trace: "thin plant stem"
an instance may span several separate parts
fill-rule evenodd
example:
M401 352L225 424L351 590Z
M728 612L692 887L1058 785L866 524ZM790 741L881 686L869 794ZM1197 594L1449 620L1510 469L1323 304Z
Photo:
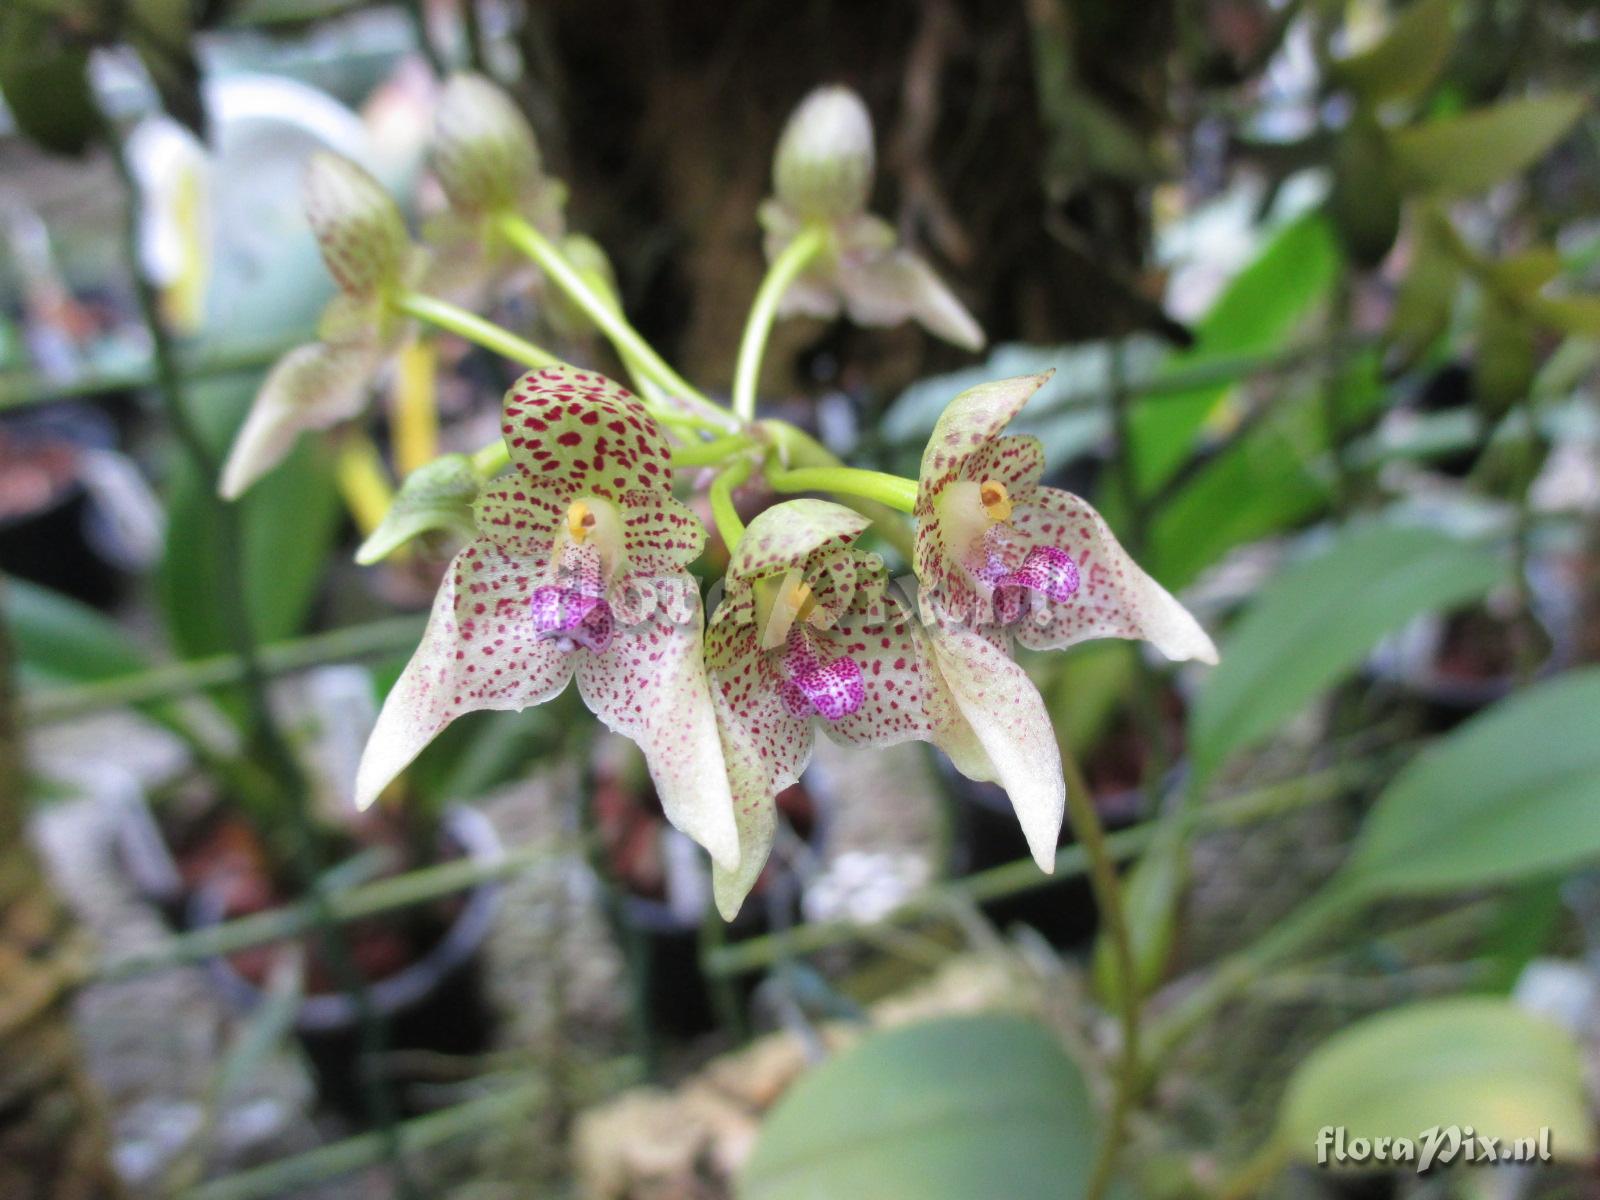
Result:
M1086 1200L1102 1200L1112 1180L1125 1131L1127 1119L1141 1083L1140 1027L1140 997L1135 981L1133 946L1120 879L1091 791L1075 758L1063 747L1062 760L1066 785L1066 811L1073 833L1086 856L1090 883L1099 910L1101 927L1112 948L1121 985L1117 988L1122 1041L1111 1106L1085 1194Z
M814 438L789 422L768 419L758 422L758 428L770 441L783 468L841 467L841 460ZM877 532L894 547L908 563L914 557L914 547L908 526L899 510L872 500L863 500L855 506L873 521Z
M1324 435L1334 470L1334 513L1340 524L1348 519L1356 499L1355 478L1347 449L1348 436L1342 407L1343 361L1339 349L1348 339L1351 299L1351 290L1348 270L1341 266L1330 303L1321 395Z
M717 475L709 487L708 496L714 522L725 545L731 553L743 536L745 527L737 512L732 496L733 490L742 485L752 473L754 466L752 459L746 458L734 462Z
M558 365L562 361L550 352L461 307L437 298L414 292L404 292L393 297L389 303L395 311L418 319L457 335L475 344L530 367L541 368Z
M762 357L783 296L796 279L822 254L828 243L828 229L822 225L807 225L771 263L759 287L744 329L738 352L733 393L733 410L740 419L748 422L754 418Z
M141 315L151 342L160 398L169 423L202 483L201 493L213 507L217 528L219 604L233 617L226 623L233 637L255 745L277 787L293 843L287 862L306 879L327 961L340 986L350 994L358 1013L363 1064L376 1062L387 1038L384 1023L371 1007L369 997L340 930L328 914L328 900L316 872L319 845L304 799L307 793L298 766L272 712L255 633L250 620L242 554L242 530L237 507L216 494L221 464L189 411L175 357L161 319L156 291L143 273L138 251L142 216L142 196L124 142L110 147L127 195L125 248ZM403 1196L415 1194L398 1152L397 1115L387 1089L374 1077L363 1078L363 1097L370 1119L378 1126Z
M726 425L729 415L673 369L633 327L619 309L592 288L567 260L558 247L530 223L515 213L500 214L497 227L508 242L535 262L552 282L574 301L605 334L621 356L635 362L669 392L695 407L701 415Z
M755 444L747 435L733 434L705 441L694 441L672 448L671 459L674 468L716 466L735 456L751 450Z
M775 490L785 493L823 491L866 498L906 514L914 512L918 487L916 481L877 471L845 467L816 467L818 468L769 469L766 474L767 480Z
M1533 514L1532 493L1538 465L1538 448L1537 399L1530 388L1519 408L1526 425L1525 435L1518 445L1516 505L1511 538L1513 580L1518 602L1514 652L1514 668L1516 685L1523 688L1533 681L1538 667L1538 618L1535 609L1535 596L1529 574L1533 535Z

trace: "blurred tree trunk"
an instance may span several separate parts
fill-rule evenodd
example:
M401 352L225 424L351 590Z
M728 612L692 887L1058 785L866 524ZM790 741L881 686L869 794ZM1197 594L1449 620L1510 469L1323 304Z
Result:
M0 1196L7 1200L85 1200L122 1195L107 1159L107 1146L101 1114L82 1071L69 1009L73 989L85 977L90 958L83 937L53 892L26 838L24 771L11 674L11 654L7 628L0 621Z

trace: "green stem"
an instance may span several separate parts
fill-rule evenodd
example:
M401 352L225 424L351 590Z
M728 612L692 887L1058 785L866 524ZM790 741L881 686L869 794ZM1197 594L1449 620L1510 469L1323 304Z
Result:
M326 895L326 915L335 922L345 923L436 900L485 883L515 876L536 867L547 865L575 847L569 844L547 844L509 853L496 861L454 860ZM146 949L111 960L98 968L95 983L117 982L291 938L313 930L322 914L309 902L303 902L230 920L220 924L174 935Z
M704 441L695 441L673 448L671 456L672 465L676 468L689 467L716 466L737 455L753 448L754 444L750 438L740 433Z
M1159 1063L1190 1033L1222 1006L1248 988L1266 968L1297 951L1365 902L1365 894L1354 885L1337 878L1275 924L1263 937L1214 966L1204 980L1151 1024L1144 1056L1147 1068Z
M1066 781L1066 809L1071 828L1087 859L1091 886L1100 914L1101 925L1111 944L1120 982L1118 990L1122 1043L1112 1102L1105 1129L1085 1192L1086 1200L1102 1200L1112 1180L1127 1121L1141 1081L1140 1026L1140 998L1135 976L1133 943L1127 920L1122 888L1111 851L1090 790L1075 758L1063 747L1062 760Z
M952 898L981 902L1021 894L1087 871L1089 855L1083 844L1069 844L1058 851L1053 875L1043 875L1031 857L1000 865L917 893L879 923L904 922L948 907ZM1366 767L1335 767L1214 802L1195 812L1192 823L1197 831L1233 828L1270 819L1335 797L1355 779L1364 777ZM804 924L790 931L761 935L731 944L712 954L707 968L716 973L737 974L763 969L783 957L813 953L858 940L871 925L841 919ZM1160 821L1151 821L1106 835L1105 848L1114 861L1122 862L1146 851L1161 829Z
M478 449L469 456L472 467L481 480L488 480L494 478L509 465L509 447L502 437L495 440Z
M758 423L759 427L777 451L784 468L837 467L844 465L838 458L803 430L784 421L768 419ZM908 564L914 558L914 549L910 531L899 510L872 500L863 500L855 506L874 522L875 531L893 546Z
M807 225L771 263L756 295L745 326L738 352L733 393L733 408L736 415L747 422L754 418L762 357L783 296L796 279L821 255L828 243L828 228L823 225Z
M67 720L107 709L144 705L244 682L252 672L263 680L329 663L409 650L415 646L423 628L421 617L401 616L352 626L262 647L248 660L240 654L224 654L160 666L138 673L86 684L45 688L25 694L25 713L28 724L41 725Z
M845 467L814 467L816 468L768 469L767 478L774 490L786 493L824 491L868 499L908 515L915 509L918 486L916 481L877 471Z
M670 392L699 409L702 415L726 425L728 415L673 369L632 326L621 312L591 287L566 259L557 246L531 224L515 213L507 212L498 217L498 228L507 241L535 262L550 280L572 299L606 335L621 356L636 363Z
M709 488L708 496L715 525L725 545L730 552L737 546L744 533L744 525L738 515L731 493L749 478L754 468L753 460L747 458L733 463L716 476Z
M457 305L421 293L407 292L394 296L389 303L394 310L451 332L475 344L530 367L541 368L557 365L562 361L550 352Z

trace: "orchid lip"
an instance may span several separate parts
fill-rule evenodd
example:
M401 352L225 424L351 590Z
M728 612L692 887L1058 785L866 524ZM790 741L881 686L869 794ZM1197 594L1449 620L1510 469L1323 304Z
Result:
M859 709L865 698L864 678L860 665L849 656L841 656L825 663L821 662L805 636L798 628L789 633L782 661L787 677L780 685L780 695L791 716L804 717L816 714L831 722L853 714Z
M1038 593L1057 603L1067 602L1078 592L1081 582L1080 570L1069 553L1055 546L1035 546L1030 548L1022 564L1013 570L995 574L991 579L996 616L1004 624L1011 624L1023 613L1025 591Z
M530 599L530 621L539 636L553 638L564 650L580 647L597 652L604 651L609 645L615 630L615 621L609 604L601 597L578 588L545 585L535 590Z

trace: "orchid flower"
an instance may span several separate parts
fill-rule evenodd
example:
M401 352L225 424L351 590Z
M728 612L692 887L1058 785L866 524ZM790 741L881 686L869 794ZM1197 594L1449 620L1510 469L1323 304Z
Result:
M312 156L304 182L304 207L326 264L339 290L323 314L318 341L292 349L270 370L232 447L222 472L220 493L234 500L287 455L302 432L329 428L360 414L367 400L369 388L411 334L411 323L395 314L386 301L396 291L404 288L422 267L397 206L379 182L355 163L324 151Z
M478 497L474 512L478 536L453 558L437 596L421 644L387 698L357 772L356 801L366 807L447 724L471 710L521 710L557 696L574 675L585 704L609 727L640 744L669 821L705 847L719 866L732 871L739 864L739 844L702 653L702 612L698 589L685 568L704 546L704 528L671 491L670 447L660 429L633 395L602 376L560 365L528 373L505 396L502 427L512 469Z
M450 211L430 221L425 232L435 251L427 289L453 296L470 305L509 291L523 291L540 281L539 272L521 255L510 249L497 233L492 218L510 211L518 214L551 239L559 241L565 230L566 185L545 173L535 133L509 95L481 74L459 73L451 76L442 92L436 114L429 162L433 172L450 203Z
M818 726L841 743L885 745L926 735L920 684L921 661L911 609L891 590L882 561L851 546L870 522L849 508L821 500L801 499L773 506L753 520L731 556L723 601L714 613L706 637L706 656L734 801L741 855L735 871L718 863L713 873L715 898L722 915L731 920L763 870L776 828L775 794L796 781L810 759Z
M1064 790L1057 746L1042 699L1011 655L1012 639L1033 650L1053 650L1102 636L1149 640L1170 660L1218 661L1214 644L1188 611L1129 557L1094 508L1076 495L1038 484L1045 463L1038 439L1001 432L1048 376L1042 374L984 384L959 394L937 421L923 456L916 500L916 571L930 663L930 714L939 730L935 738L965 775L1000 782L1011 796L1033 853L1043 869L1050 870L1063 812Z
M936 336L972 351L983 348L983 330L922 257L900 246L893 226L866 211L875 169L872 121L861 99L850 89L836 86L817 89L802 102L784 130L774 161L774 197L764 201L759 211L768 259L775 263L809 228L823 227L828 236L821 252L783 293L778 314L833 318L842 309L857 324L887 326L915 319Z

